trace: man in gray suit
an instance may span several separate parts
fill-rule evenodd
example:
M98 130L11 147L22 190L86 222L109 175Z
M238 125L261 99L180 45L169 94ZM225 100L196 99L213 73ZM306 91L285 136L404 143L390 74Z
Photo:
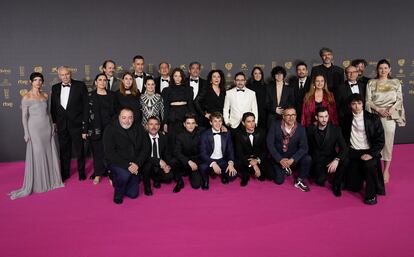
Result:
M102 66L103 71L107 77L108 82L107 89L108 90L114 91L114 92L119 90L119 87L122 81L114 76L116 72L116 63L112 60L105 60Z

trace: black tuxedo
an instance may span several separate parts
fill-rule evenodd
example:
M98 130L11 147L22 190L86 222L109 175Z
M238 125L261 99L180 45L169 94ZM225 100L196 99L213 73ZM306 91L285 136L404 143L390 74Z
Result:
M283 117L275 112L277 106L283 108L290 105L293 106L295 105L295 99L294 92L292 88L286 85L283 86L282 93L279 105L277 105L276 90L276 86L274 82L268 85L267 84L266 93L266 103L268 114L268 129L273 124L275 120L279 120Z
M143 83L142 90L140 92L142 94L144 93L146 89L145 86L146 80L149 78L153 78L152 75L145 72L143 72ZM135 77L136 75L134 70L132 73L135 81L136 78ZM139 91L139 87L138 90ZM138 85L137 86L138 88Z
M295 107L297 115L297 121L301 123L301 118L302 112L303 102L305 94L309 91L311 82L311 78L309 77L308 76L302 88L300 88L299 78L295 76L290 79L289 84L290 87L293 88L295 101Z
M362 188L364 179L366 182L365 197L369 199L373 198L377 194L385 194L384 182L382 172L380 159L381 157L381 152L385 143L383 126L378 115L370 113L364 110L363 114L366 137L370 148L366 150L357 150L352 148L350 143L352 127L352 123L354 118L352 113L345 116L342 130L346 143L350 145L349 156L349 163L346 176L346 187L352 191L358 191ZM371 160L363 161L359 158L364 154L368 154L373 157Z
M191 133L186 130L178 134L176 138L176 142L173 153L173 169L176 181L179 181L183 175L188 174L190 178L190 182L193 188L199 188L201 185L201 177L198 171L192 171L190 166L188 165L188 161L194 161L199 167L200 163L200 151L199 147L201 136L203 129L197 128Z
M84 179L85 175L85 162L83 146L83 142L81 134L87 132L86 126L88 119L88 93L85 85L82 81L71 80L70 92L69 95L66 110L61 104L61 93L62 83L58 83L52 86L51 101L51 112L53 123L56 124L59 141L62 179L64 180L70 177L70 163L72 151L72 143L78 159L78 170L80 179Z
M197 116L198 122L200 126L206 127L210 124L209 123L207 119L206 120L203 113L204 113L200 103L202 100L208 87L209 87L209 83L204 79L200 77L199 76L199 81L198 86L199 84L199 89L197 95L193 95L194 99L194 103L195 111ZM190 79L188 76L187 80L189 85L190 85Z
M340 123L342 125L342 121L346 115L351 114L351 110L349 104L350 98L353 94L349 83L347 79L338 89L337 93L335 96L335 100L337 104L338 116ZM359 90L359 95L360 93L364 100L365 99L366 91L366 85L358 81L357 86Z
M139 177L131 173L128 169L131 161L139 166L138 173L141 173L144 164L149 155L150 147L144 131L138 122L134 124L128 129L123 129L119 123L118 118L115 118L105 129L103 137L103 141L105 156L105 160L112 175L113 183L115 189L114 197L121 200L124 194L131 198L136 198L138 195Z
M161 79L162 79L160 75L158 78L157 76L154 80L155 84L155 93L161 94L162 93L161 90ZM171 79L171 77L169 81L173 80Z
M229 132L220 132L221 144L221 149L223 158L217 160L210 158L214 150L214 138L212 129L208 129L201 134L199 149L200 149L200 155L201 163L199 167L200 172L202 177L205 182L208 182L208 173L210 166L211 162L216 162L220 166L223 176L228 176L228 173L225 173L229 160L234 162L234 152L231 133Z
M334 184L340 186L347 162L348 154L348 147L344 139L340 128L329 123L322 134L325 136L321 136L319 131L317 125L312 125L307 128L307 135L308 139L309 153L312 159L312 164L311 173L315 179L315 182L319 185L324 185L327 177L327 167L325 167L337 157L339 160L339 164L335 173ZM339 151L336 150L338 146Z
M236 133L234 142L235 148L236 168L241 175L248 178L249 174L249 171L253 172L252 168L249 165L249 159L251 158L260 160L260 164L258 165L261 171L261 177L266 178L264 177L272 178L269 167L269 163L267 158L266 139L266 134L264 130L260 128L256 128L252 135L253 135L253 146L250 140L249 135L244 128L237 133Z
M144 186L147 191L151 188L150 181L150 177L156 182L160 182L167 183L171 182L174 177L173 172L166 173L161 169L159 164L161 159L169 165L171 165L172 155L171 146L169 146L167 140L167 136L159 132L158 135L159 136L157 145L158 149L159 157L155 156L150 156L146 161L143 168L143 174ZM149 134L146 134L146 139L149 145L150 145L151 153L154 151L153 146L153 140L151 139Z

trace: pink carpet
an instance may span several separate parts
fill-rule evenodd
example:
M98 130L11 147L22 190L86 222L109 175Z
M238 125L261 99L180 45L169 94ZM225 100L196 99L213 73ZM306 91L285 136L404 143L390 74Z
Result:
M240 187L239 180L228 185L222 185L218 179L212 181L208 192L192 189L187 180L184 189L178 194L172 194L173 185L162 185L161 189L155 190L152 198L142 194L135 200L125 199L123 205L115 205L112 201L113 191L106 179L95 187L90 180L80 183L74 173L64 188L11 201L7 193L22 186L24 163L0 163L0 256L8 257L19 256L60 257L131 256L286 256L333 256L337 257L348 256L402 257L414 256L413 234L414 230L414 204L411 184L414 180L414 173L410 163L414 145L399 145L395 147L391 181L387 186L387 195L379 197L377 206L367 206L362 203L361 195L344 191L342 198L335 198L329 189L311 186L311 192L305 193L293 187L291 177L281 187L269 182L251 181L245 189ZM87 166L91 171L91 162Z

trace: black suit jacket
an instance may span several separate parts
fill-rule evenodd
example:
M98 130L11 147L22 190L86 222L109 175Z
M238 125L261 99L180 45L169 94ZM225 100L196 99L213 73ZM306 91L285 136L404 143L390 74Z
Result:
M110 90L114 92L118 91L120 86L122 82L121 80L115 77L114 76L113 82L110 88Z
M277 114L275 110L277 106L278 107L277 103L276 94L276 87L274 82L268 85L267 84L266 93L266 106L268 114L268 122L269 128L274 121L274 117L279 120L282 118L281 115ZM285 84L283 87L282 94L280 100L280 102L279 107L283 108L289 105L294 107L295 103L295 99L293 89Z
M214 150L214 141L212 129L208 129L202 133L200 140L200 154L201 162L209 164L216 160L214 160L210 158L210 157ZM226 132L221 132L221 143L223 158L227 161L234 161L234 151L230 131Z
M200 77L199 78L199 88L198 92L196 96L194 96L194 107L199 120L199 122L203 120L204 114L203 109L201 103L208 87L209 87L209 83L204 79ZM190 85L190 79L188 76L187 80L189 85Z
M139 93L143 94L146 90L145 85L147 79L149 78L153 78L152 75L145 72L143 72L143 83L142 92ZM135 71L132 71L132 73L135 81ZM138 90L139 92L139 89Z
M312 158L312 162L320 162L331 161L335 158L339 158L342 162L347 158L348 154L348 147L343 136L340 128L328 123L326 130L326 135L321 145L317 138L317 125L312 125L307 128L307 135L308 139L309 153ZM337 151L337 147L339 147L339 151Z
M71 133L75 133L79 132L86 133L87 131L86 125L88 120L88 92L86 87L84 83L80 81L75 80L71 80L70 94L69 95L66 111L60 103L61 87L62 83L58 83L52 86L51 101L51 112L53 123L56 123L58 131L63 131L67 130Z
M311 74L311 78L313 78L317 75L324 75L327 81L327 83L329 91L336 95L337 91L338 88L343 84L345 79L344 74L344 69L338 66L332 64L329 68L325 67L322 63L321 65L315 66L312 69Z
M339 119L340 122L344 117L345 115L350 114L351 114L351 110L349 105L350 97L351 97L353 93L352 94L351 88L348 82L348 80L346 80L338 89L337 93L335 96L335 100L337 104L337 107ZM366 91L366 85L358 81L357 83L358 85L359 91L363 98L364 99L365 99Z
M248 158L253 158L257 159L258 158L262 161L264 161L267 155L266 146L266 135L265 131L260 128L255 128L253 135L253 147L251 144L248 133L244 130L239 132L235 134L235 146L236 160L241 164L245 165L249 165Z
M154 80L155 84L155 92L159 94L163 93L161 91L161 76L158 76L160 77L156 77ZM171 82L171 77L170 80Z
M365 130L368 142L370 147L369 152L370 155L375 158L381 158L381 152L383 148L385 143L384 134L384 130L382 124L378 115L370 113L364 110L364 120ZM342 128L342 132L344 137L347 144L350 145L351 129L352 129L353 113L344 116L344 122Z
M307 77L306 81L302 89L299 88L300 85L298 77L295 76L290 79L289 84L290 87L293 88L294 95L295 101L295 107L297 115L297 121L300 122L301 120L302 108L305 94L309 91L311 82L311 78Z
M177 135L173 155L182 165L187 165L189 160L190 160L198 164L200 163L200 151L199 146L200 148L201 133L203 129L195 128L195 130L191 133L185 130Z
M150 154L148 160L150 162L154 165L159 165L159 162L161 159L168 164L172 163L171 162L172 157L171 146L169 146L167 140L167 136L162 133L159 132L158 135L159 135L158 142L158 149L160 158L152 157L151 158L153 140L150 137L148 133L146 135L147 141L150 147Z
M112 123L107 126L104 132L103 140L105 159L108 165L114 165L126 169L129 167L129 163L132 162L136 163L141 168L149 156L151 148L150 147L147 135L139 123L135 123L128 131L122 128L117 117L115 117Z

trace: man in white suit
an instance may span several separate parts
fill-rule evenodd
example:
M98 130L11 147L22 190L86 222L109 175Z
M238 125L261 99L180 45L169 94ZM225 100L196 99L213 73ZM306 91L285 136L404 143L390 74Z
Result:
M243 114L247 112L252 112L258 118L258 113L256 97L254 91L249 89L245 86L246 84L246 75L242 72L238 72L234 78L235 87L227 91L226 94L223 111L224 120L225 124L233 130L236 130L240 125Z

